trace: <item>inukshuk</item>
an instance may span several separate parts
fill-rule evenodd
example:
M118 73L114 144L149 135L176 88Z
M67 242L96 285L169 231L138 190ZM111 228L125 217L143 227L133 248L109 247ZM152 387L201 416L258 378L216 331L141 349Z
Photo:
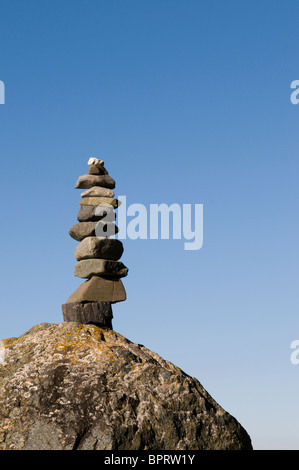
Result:
M81 195L80 208L77 218L78 222L69 231L70 236L80 242L75 251L75 257L78 262L75 266L75 276L86 279L62 306L64 321L70 321L87 324L95 324L103 328L112 329L112 311L111 304L126 300L126 293L121 278L127 275L129 269L119 260L124 252L122 241L110 237L118 233L118 228L115 224L116 215L114 211L120 203L114 196L115 181L109 175L102 160L90 158L88 162L89 166L88 175L80 176L74 188L86 189Z

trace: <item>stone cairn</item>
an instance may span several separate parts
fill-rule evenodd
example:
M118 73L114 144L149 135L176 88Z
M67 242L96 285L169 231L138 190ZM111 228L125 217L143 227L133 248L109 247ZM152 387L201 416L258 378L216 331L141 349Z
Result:
M74 188L86 189L81 195L80 208L77 218L78 222L70 229L69 233L72 238L80 242L75 251L75 257L78 262L75 266L75 276L86 279L62 306L64 321L76 322L86 324L94 324L106 329L112 329L112 320L113 316L111 304L126 300L126 293L121 278L127 275L128 269L123 263L119 261L124 251L122 242L114 238L109 238L118 232L118 228L115 224L116 216L114 210L121 204L114 196L115 181L109 175L102 160L90 158L88 162L89 167L87 175L80 176Z

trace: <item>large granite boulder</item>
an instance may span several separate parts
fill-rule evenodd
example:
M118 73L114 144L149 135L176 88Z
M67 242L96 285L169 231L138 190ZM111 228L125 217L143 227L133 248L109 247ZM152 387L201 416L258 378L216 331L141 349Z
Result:
M117 450L206 450L211 449L234 450L252 450L250 437L238 422L215 402L198 381L145 347L133 343L113 330L105 331L96 326L65 322L58 324L41 324L34 327L20 337L3 340L0 367L0 449L43 450Z

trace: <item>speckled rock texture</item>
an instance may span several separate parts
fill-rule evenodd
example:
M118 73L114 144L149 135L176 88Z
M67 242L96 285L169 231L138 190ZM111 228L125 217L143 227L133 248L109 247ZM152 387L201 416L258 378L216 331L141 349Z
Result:
M196 379L189 376L177 367L141 345L137 345L114 331L104 331L96 326L65 322L58 324L45 323L35 326L20 337L3 340L0 365L0 450L212 450L252 450L251 441L247 433L237 421L216 403Z

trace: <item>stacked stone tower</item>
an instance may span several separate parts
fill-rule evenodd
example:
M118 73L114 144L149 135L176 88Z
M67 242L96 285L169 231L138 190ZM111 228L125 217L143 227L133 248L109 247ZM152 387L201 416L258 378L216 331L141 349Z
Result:
M121 241L111 237L117 233L118 229L115 223L116 215L114 211L120 203L114 196L115 181L111 178L104 166L104 162L95 158L90 158L88 162L89 166L87 175L80 176L74 188L87 190L81 193L80 209L77 218L78 222L68 231L71 237L80 242L74 251L77 262L75 266L75 276L86 279L62 306L64 321L70 321L88 324L95 324L103 328L112 329L112 320L113 316L111 304L126 300L126 293L121 278L127 275L129 269L119 260L123 253L123 245Z

